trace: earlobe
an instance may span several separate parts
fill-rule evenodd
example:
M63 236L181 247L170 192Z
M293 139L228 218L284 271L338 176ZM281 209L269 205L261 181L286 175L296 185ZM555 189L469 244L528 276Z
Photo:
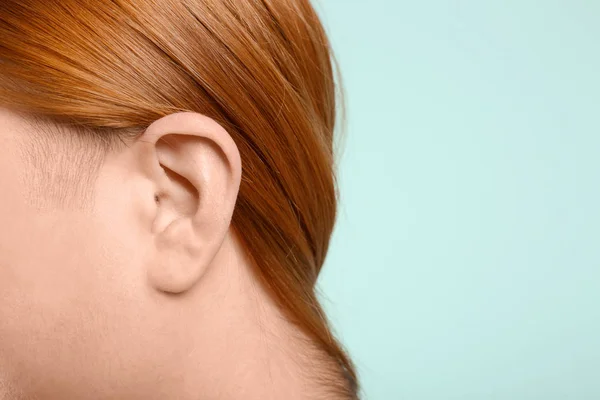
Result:
M168 115L154 122L139 139L155 160L155 165L153 179L160 194L156 207L156 214L152 226L152 236L154 240L147 265L147 272L150 284L157 290L172 293L180 293L191 289L211 266L229 230L241 179L241 162L238 149L228 132L215 121L201 114L186 112Z

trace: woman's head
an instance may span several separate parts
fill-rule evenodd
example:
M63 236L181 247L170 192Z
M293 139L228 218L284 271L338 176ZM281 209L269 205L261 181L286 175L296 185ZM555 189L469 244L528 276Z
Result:
M351 363L331 334L313 288L325 257L335 218L336 202L332 147L335 118L335 90L328 41L309 1L155 0L3 0L0 6L0 133L3 152L0 162L0 324L0 394L14 391L13 397L76 398L226 398L244 393L244 378L276 381L297 374L296 386L313 382L325 396L350 397L356 387ZM227 376L243 377L229 382ZM269 379L260 374L269 369Z

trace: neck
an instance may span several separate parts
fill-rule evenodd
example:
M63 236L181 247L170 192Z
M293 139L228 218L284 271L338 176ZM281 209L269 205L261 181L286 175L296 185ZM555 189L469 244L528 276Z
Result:
M332 375L327 369L326 359L310 346L310 341L286 320L278 307L258 282L234 237L230 235L223 246L222 251L204 280L191 296L190 307L196 307L197 321L192 352L196 359L189 359L189 367L199 376L207 378L202 380L202 387L190 387L190 391L200 390L203 395L202 400L275 399L301 400L308 399L332 399L331 395L327 396L322 377Z

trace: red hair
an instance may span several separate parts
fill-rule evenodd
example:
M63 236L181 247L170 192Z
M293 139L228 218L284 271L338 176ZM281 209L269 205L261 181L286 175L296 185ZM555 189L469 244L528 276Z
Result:
M10 106L63 125L75 126L106 138L132 139L155 120L173 112L188 111L200 112L214 119L228 131L238 146L243 162L242 182L232 224L239 235L261 281L274 297L290 321L309 337L312 345L329 365L333 375L324 378L330 388L344 398L356 398L357 380L352 363L332 334L315 293L315 285L326 255L336 215L336 193L333 152L333 136L336 119L336 90L331 48L318 16L308 0L135 0L98 0L91 2L76 0L1 0L0 9L0 98L9 100Z

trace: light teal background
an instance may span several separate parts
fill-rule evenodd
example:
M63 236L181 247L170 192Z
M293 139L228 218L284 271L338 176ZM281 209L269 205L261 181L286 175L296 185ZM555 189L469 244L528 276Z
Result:
M367 400L469 400L473 399L532 400L599 400L600 390L600 1L530 1L319 0L317 5L329 31L344 75L348 99L348 127L340 173L342 201L339 220L321 282L327 309L341 337L356 360Z

